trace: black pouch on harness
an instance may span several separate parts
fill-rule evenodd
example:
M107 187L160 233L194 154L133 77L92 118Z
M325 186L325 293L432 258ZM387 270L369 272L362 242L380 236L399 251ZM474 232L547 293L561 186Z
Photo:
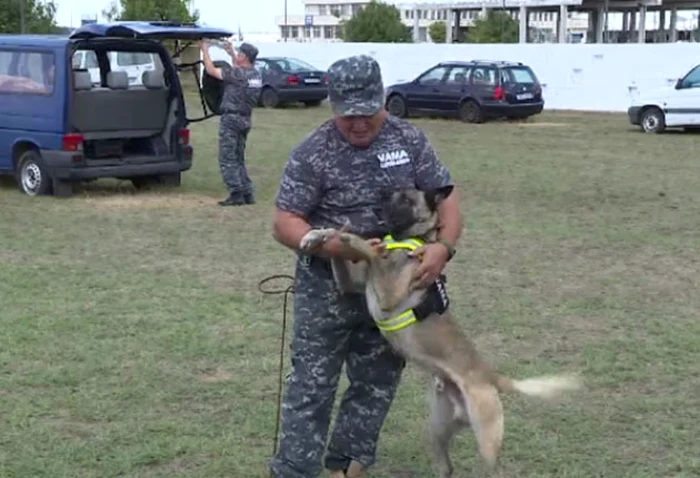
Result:
M419 321L423 320L434 313L438 314L442 314L449 308L449 299L446 287L446 276L441 274L428 289L423 302L413 309L414 314Z

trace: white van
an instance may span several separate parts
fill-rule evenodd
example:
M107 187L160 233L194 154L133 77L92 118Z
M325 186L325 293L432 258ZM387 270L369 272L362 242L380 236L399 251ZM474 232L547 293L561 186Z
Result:
M635 98L628 109L628 116L631 124L640 126L642 130L648 133L660 133L668 127L681 127L689 129L700 128L700 64L693 68L673 86L662 87L642 94Z
M157 59L153 54L142 52L114 51L108 53L110 61L110 67L111 71L126 71L129 82L129 86L141 85L143 72L157 69L156 64ZM72 60L73 70L80 69L89 71L93 85L100 85L100 71L94 51L86 50L77 50L74 54Z

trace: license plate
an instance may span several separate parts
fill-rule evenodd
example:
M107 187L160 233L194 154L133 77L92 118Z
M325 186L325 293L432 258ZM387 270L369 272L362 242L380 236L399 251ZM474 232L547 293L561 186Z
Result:
M531 93L523 93L521 94L517 94L516 97L519 100L523 100L530 99L534 98L534 95Z
M318 78L307 78L306 80L305 78L305 83L308 84L318 84L320 83L320 79Z

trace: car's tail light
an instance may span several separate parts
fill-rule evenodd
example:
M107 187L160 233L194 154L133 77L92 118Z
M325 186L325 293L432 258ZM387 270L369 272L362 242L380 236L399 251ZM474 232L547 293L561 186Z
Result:
M82 134L74 133L70 133L64 135L62 139L62 149L65 151L82 151L83 147L84 137Z
M504 88L500 86L496 86L494 90L494 99L498 101L502 101L505 97L505 92Z
M185 128L183 128L178 130L178 134L179 142L180 145L188 145L190 141L190 130Z
M327 84L329 83L329 76L325 76L324 79L324 83Z
M300 80L298 76L294 75L289 75L287 78L287 84L290 85L298 85L300 82Z
M533 91L535 95L539 95L542 93L542 89L540 84L538 83L537 82L534 86L534 87Z

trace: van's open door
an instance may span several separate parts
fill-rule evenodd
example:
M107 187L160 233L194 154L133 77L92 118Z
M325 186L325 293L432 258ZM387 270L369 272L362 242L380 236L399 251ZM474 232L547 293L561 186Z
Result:
M229 30L198 25L194 23L187 23L167 21L121 21L106 23L88 23L74 30L70 35L70 39L110 38L140 38L161 41L175 41L175 48L172 57L177 59L183 51L194 42L204 39L208 40L225 39L233 36L233 32ZM195 62L186 64L175 64L178 70L183 71L188 69L192 70L199 93L204 116L196 119L188 119L188 122L197 122L215 116L219 113L218 108L212 101L212 92L207 92L206 101L199 75L201 60ZM220 97L220 92L214 92L213 97ZM210 107L211 114L208 110L207 105L216 106L216 108ZM209 87L222 87L215 83Z

